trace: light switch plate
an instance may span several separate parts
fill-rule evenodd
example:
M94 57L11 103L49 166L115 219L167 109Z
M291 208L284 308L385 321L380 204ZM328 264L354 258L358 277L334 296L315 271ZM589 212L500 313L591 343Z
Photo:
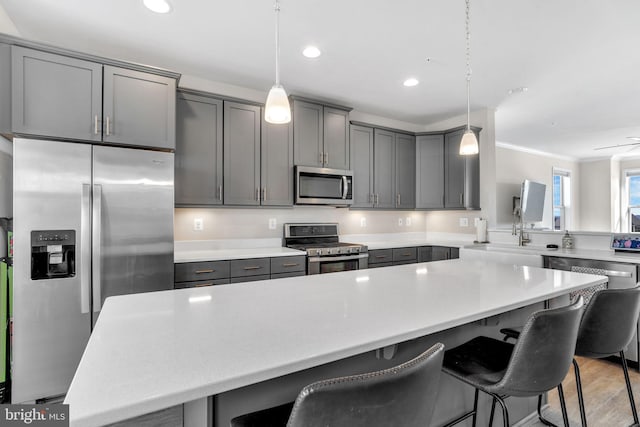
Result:
M270 218L269 217L268 226L270 230L275 230L277 226L277 222L276 218Z
M468 227L469 225L469 223L468 218L464 217L466 218L460 218L459 221L459 226L462 227Z
M203 219L201 218L194 218L194 222L193 229L195 231L202 231L204 227Z
M360 218L360 227L364 227L363 228L367 226L367 221L365 217L361 217L363 218Z
M406 226L408 227L412 225L412 218L410 217L406 217L405 222Z

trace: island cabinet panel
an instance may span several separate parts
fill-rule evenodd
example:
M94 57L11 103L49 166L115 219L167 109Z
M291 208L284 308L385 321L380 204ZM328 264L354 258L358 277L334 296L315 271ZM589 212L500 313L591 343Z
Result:
M395 139L395 163L396 177L395 181L396 189L396 207L402 209L413 209L416 205L416 164L415 157L416 151L415 147L416 141L414 136L402 134L396 134Z
M265 274L261 275L245 276L233 277L229 280L231 284L246 282L258 281L265 280L270 280L271 278L272 277L268 274Z
M179 93L177 99L177 130L175 158L175 205L222 205L223 186L223 101L219 99L185 93Z
M416 208L421 209L444 209L444 135L440 134L438 135L422 135L417 137L416 142Z
M432 247L430 246L426 246L422 247L418 247L418 262L428 262L432 261Z
M96 141L102 141L102 64L87 61L16 46L12 46L12 131L16 133L70 139Z
M223 200L225 205L259 206L260 202L260 143L261 121L261 108L258 106L235 102L224 101L224 148L223 152L224 160L224 189Z
M354 208L372 208L374 200L373 178L374 168L374 135L373 128L355 125L351 125L350 132L351 165L354 174L353 193L354 202L351 207Z
M293 125L289 124L271 124L266 122L263 117L262 122L261 149L261 182L260 205L265 206L292 206L294 197L293 146Z
M393 259L393 249L380 249L376 250L370 250L369 255L368 264L369 268L383 267L384 266L392 265Z
M197 287L202 287L218 285L225 285L230 283L229 277L224 279L204 280L200 281L184 282L174 282L174 289L181 289Z
M459 249L451 247L433 246L432 249L432 261L444 260L455 259L459 258Z
M395 168L395 133L375 128L374 137L374 187L375 197L374 204L376 208L381 208L392 209L396 207L395 178L396 171Z
M70 56L17 46L11 46L11 133L47 137L59 139L100 142L120 145L175 149L176 96L176 78L98 63Z
M407 247L403 248L393 248L392 253L393 264L396 265L415 263L417 262L417 247Z

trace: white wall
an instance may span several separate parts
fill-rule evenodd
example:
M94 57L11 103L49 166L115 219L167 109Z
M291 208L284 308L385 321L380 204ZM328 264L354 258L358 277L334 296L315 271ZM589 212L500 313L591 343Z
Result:
M572 185L571 214L570 212L571 229L580 229L579 218L576 213L579 207L580 179L579 165L577 161L541 154L522 151L510 148L502 144L498 144L496 148L496 210L497 227L510 227L512 223L512 196L519 196L521 184L526 178L547 185L543 221L536 225L551 228L553 215L552 208L552 172L554 167L560 168L571 171Z
M610 231L614 217L612 217L612 206L614 206L613 200L615 195L613 187L619 187L617 177L613 177L612 172L612 162L608 159L593 161L584 161L579 163L580 177L580 199L578 212L580 228L581 231Z

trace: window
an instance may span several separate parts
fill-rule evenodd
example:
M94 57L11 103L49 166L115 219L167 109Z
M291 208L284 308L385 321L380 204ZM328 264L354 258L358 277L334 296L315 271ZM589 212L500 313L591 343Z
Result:
M634 170L632 171L626 171L626 185L628 201L628 206L627 215L628 221L627 225L630 232L640 232L640 170Z
M571 195L571 182L570 171L561 169L553 168L553 186L552 190L553 206L553 230L564 230L570 228L569 219L569 215Z

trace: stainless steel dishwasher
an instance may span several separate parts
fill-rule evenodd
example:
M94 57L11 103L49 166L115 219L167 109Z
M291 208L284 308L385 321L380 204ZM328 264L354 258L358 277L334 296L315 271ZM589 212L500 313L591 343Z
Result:
M637 265L635 264L585 259L554 257L544 256L544 267L552 269L571 271L603 275L608 277L608 288L615 289L631 288L636 286L638 279ZM627 359L638 364L639 345L638 340L638 326L634 337L625 351L625 355Z

